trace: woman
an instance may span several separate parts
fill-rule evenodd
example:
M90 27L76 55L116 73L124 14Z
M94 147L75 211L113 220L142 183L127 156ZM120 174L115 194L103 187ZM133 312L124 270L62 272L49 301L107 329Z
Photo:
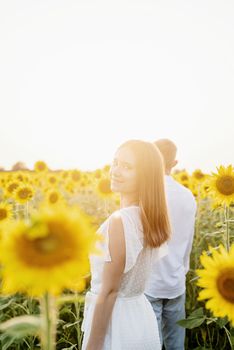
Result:
M110 171L112 192L120 192L120 209L112 214L101 226L99 231L104 237L102 245L103 255L90 257L92 279L91 284L91 291L86 294L84 317L82 328L84 332L83 350L154 350L161 349L157 325L156 317L150 304L144 295L145 284L150 270L152 259L159 258L167 254L167 247L164 243L169 239L170 229L164 189L164 175L162 159L160 153L154 144L137 140L130 140L121 145L117 150Z

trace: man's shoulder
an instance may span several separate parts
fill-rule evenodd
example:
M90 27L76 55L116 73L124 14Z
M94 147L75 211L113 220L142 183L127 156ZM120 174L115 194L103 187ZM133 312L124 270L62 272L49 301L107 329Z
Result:
M180 197L183 201L189 202L195 206L196 206L196 201L194 196L191 190L188 188L184 186L174 179L175 178L170 177L170 178L167 182L167 192L169 195L172 194L176 194L177 201Z

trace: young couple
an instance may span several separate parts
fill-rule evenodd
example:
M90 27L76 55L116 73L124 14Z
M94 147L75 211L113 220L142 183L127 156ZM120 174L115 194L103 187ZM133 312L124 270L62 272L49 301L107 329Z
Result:
M110 172L112 191L120 193L120 209L113 213L108 218L99 228L99 232L104 238L101 244L103 255L90 255L91 275L91 289L86 293L84 315L82 327L84 334L82 350L158 350L162 348L162 342L167 350L184 350L184 330L176 324L177 320L185 317L184 307L185 301L185 276L189 268L189 257L192 245L196 207L195 201L190 191L174 181L170 175L171 170L176 164L176 146L169 140L163 139L153 143L137 140L130 140L121 145L116 151Z

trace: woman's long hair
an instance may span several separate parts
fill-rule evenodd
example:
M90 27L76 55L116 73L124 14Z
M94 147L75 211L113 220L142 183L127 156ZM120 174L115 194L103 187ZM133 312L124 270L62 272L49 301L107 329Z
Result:
M152 143L138 140L130 140L121 145L119 148L126 147L132 150L136 158L137 176L139 199L139 204L142 224L143 226L145 246L154 247L158 247L169 239L171 230L167 207L164 180L164 166L162 157L156 145Z

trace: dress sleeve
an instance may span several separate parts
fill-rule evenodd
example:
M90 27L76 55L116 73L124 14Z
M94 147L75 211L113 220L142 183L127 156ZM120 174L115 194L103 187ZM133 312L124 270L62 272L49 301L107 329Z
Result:
M103 236L103 240L100 244L99 248L100 248L102 252L104 257L104 261L106 262L110 262L111 260L111 258L109 250L109 233L108 235L109 228L110 216L99 228L97 232Z
M138 256L143 249L143 245L140 238L139 232L139 228L137 224L131 215L124 210L119 210L118 212L121 218L123 226L124 232L125 241L126 255L124 273L128 272L135 264ZM104 262L111 262L111 257L109 249L109 234L108 234L111 215L100 227L98 232L102 234L104 238L104 243L103 241L102 247L104 254Z
M139 229L136 220L135 221L128 211L120 210L120 215L122 220L124 231L125 240L126 252L126 259L125 264L124 273L126 273L132 269L135 264L138 257L143 248L143 243L141 239L140 240Z

